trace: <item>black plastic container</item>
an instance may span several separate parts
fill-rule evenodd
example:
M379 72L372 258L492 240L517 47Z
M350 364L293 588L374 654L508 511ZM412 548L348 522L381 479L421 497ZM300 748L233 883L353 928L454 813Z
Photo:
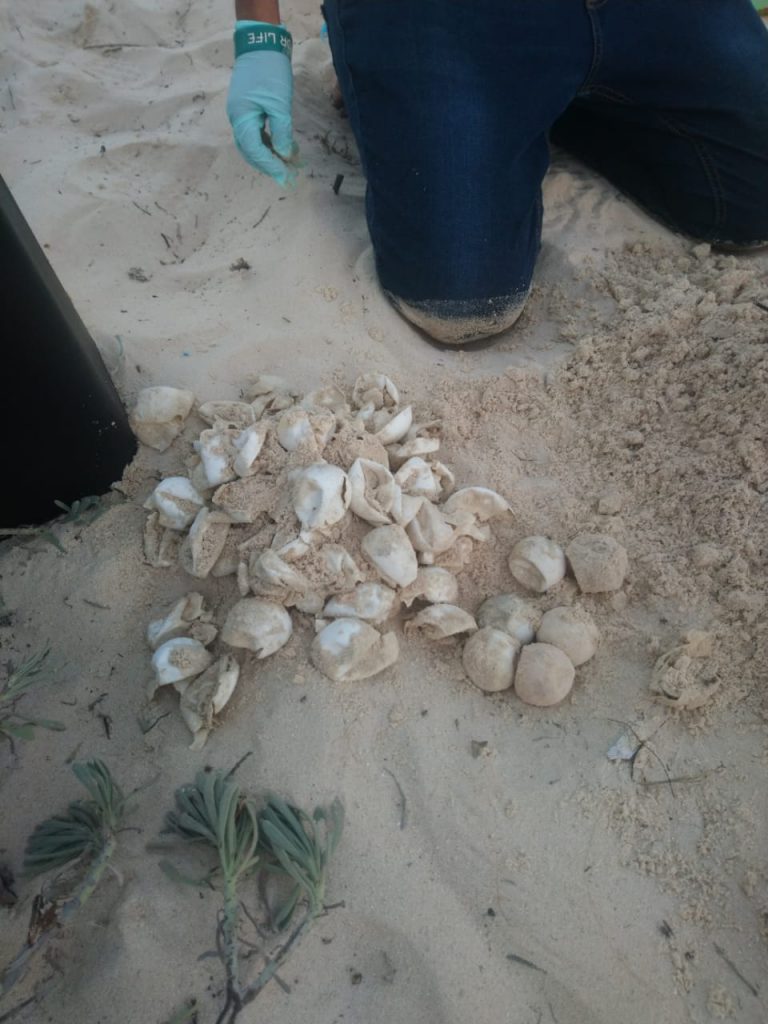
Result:
M125 410L95 344L50 265L4 181L0 177L0 330L3 334L0 373L0 527L42 523L59 514L55 499L71 504L75 499L106 493L135 453L136 445Z

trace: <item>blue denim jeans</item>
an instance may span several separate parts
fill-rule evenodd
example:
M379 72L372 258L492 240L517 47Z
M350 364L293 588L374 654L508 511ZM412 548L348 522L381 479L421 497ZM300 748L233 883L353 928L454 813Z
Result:
M335 66L367 180L367 217L381 285L406 316L443 341L461 342L489 335L513 323L527 296L540 241L542 211L541 184L549 163L550 139L590 165L673 229L714 244L746 248L768 241L768 33L749 0L326 0L324 7Z

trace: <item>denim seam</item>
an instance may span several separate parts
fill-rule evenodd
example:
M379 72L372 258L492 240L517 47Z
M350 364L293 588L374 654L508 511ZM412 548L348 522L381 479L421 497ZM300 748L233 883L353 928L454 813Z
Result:
M661 114L656 113L657 120L675 135L688 141L697 156L709 184L715 208L715 227L719 228L723 226L725 218L724 192L717 170L710 153L706 145L693 137L685 126L673 119ZM590 90L593 94L614 102L623 103L630 106L639 107L641 106L623 93L605 86L598 86Z
M350 96L344 98L354 110L349 111L351 121L354 115L354 122L357 126L358 144L360 150L362 169L365 175L367 162L367 147L364 136L362 120L360 116L360 109L353 77L347 57L346 34L342 19L342 13L338 4L334 12L339 31L339 35L341 42L341 52L340 56L346 69ZM369 223L369 231L372 237L373 232Z
M586 10L591 25L593 41L593 55L591 64L583 82L578 91L582 92L588 89L590 84L597 72L603 56L603 42L602 35L598 19L593 14L593 9L587 1Z

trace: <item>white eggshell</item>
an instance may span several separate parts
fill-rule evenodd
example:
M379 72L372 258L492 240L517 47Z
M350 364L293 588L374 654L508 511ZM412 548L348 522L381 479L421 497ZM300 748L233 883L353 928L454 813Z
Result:
M322 613L325 618L358 618L376 624L385 621L396 611L399 603L397 593L385 584L374 582L370 583L360 583L350 592L332 597L325 605Z
M349 505L351 495L347 476L340 468L325 462L319 462L303 469L294 471L290 476L294 511L305 530L321 530L333 525L343 519Z
M163 527L175 530L184 530L193 522L200 509L205 504L203 498L192 484L187 477L176 476L164 479L156 487L145 504L145 508L157 510L158 516L158 524Z
M386 407L396 407L399 403L399 394L397 388L390 378L380 372L372 371L359 376L353 385L353 406L358 409L369 406L376 410Z
M349 468L348 476L351 495L350 506L352 512L365 521L374 525L385 525L391 522L391 514L393 507L400 498L396 481L388 469L381 464L368 459L357 458Z
M154 650L166 641L184 633L194 621L200 618L204 613L204 599L202 594L195 592L190 592L178 600L159 617L150 622L147 628L147 641L150 647Z
M429 605L405 624L405 633L419 632L428 639L437 640L467 632L473 632L477 630L477 624L473 616L458 606L443 603Z
M161 451L166 450L181 431L195 401L194 393L186 390L163 386L144 388L138 394L136 404L130 416L130 424L135 434L142 443Z
M189 535L182 548L182 565L189 574L200 579L206 578L222 553L231 524L228 516L222 512L201 508L190 528Z
M412 424L412 406L406 406L402 410L391 412L385 408L373 415L373 422L376 438L385 446L399 441L406 435Z
M509 557L509 568L516 580L528 589L543 593L564 579L566 568L565 555L561 547L553 541L543 536L531 536L518 541L514 546Z
M335 682L342 682L366 679L386 669L398 659L399 647L396 635L392 632L383 636L371 626L359 619L339 618L328 625L316 636L311 645L311 659L316 668Z
M378 527L370 531L362 540L361 547L363 553L385 582L391 586L406 587L415 580L418 570L418 564L415 551L404 529L397 525Z
M255 423L255 415L252 406L246 402L219 400L214 400L202 404L198 409L198 415L207 423L212 426L215 424L234 427L243 430Z
M186 637L177 637L164 642L155 651L152 657L152 663L155 673L157 686L179 683L200 674L207 669L213 660L212 656L199 641Z
M280 605L256 598L244 598L236 603L229 612L221 632L222 641L232 647L248 649L256 653L259 659L265 658L279 650L290 638L292 631L292 623L289 613Z
M434 501L442 494L442 484L430 464L420 457L412 457L403 463L395 475L395 481L404 493Z
M418 569L416 578L412 584L402 590L400 596L406 607L411 607L414 601L419 599L432 603L454 604L458 598L459 591L458 582L453 574L445 569L433 566Z
M267 423L258 423L244 429L233 441L234 448L236 453L233 463L233 468L236 475L244 478L253 472L256 460L260 454L267 436L268 428Z
M241 432L235 428L221 426L202 431L198 440L195 444L195 448L199 455L203 466L204 473L210 487L217 487L233 480L238 476L233 465L238 454L235 443Z
M484 522L497 517L509 511L510 507L508 503L503 497L493 490L483 487L474 486L460 489L450 496L442 506L441 510L448 521L460 520L464 514L471 514L478 522Z

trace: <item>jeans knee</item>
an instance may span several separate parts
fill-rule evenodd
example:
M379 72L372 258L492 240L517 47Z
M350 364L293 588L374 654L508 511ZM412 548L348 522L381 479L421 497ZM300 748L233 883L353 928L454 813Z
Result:
M458 346L492 337L512 327L522 313L528 292L513 296L488 299L468 300L405 300L387 291L388 297L398 311L404 317L434 340L442 344Z

